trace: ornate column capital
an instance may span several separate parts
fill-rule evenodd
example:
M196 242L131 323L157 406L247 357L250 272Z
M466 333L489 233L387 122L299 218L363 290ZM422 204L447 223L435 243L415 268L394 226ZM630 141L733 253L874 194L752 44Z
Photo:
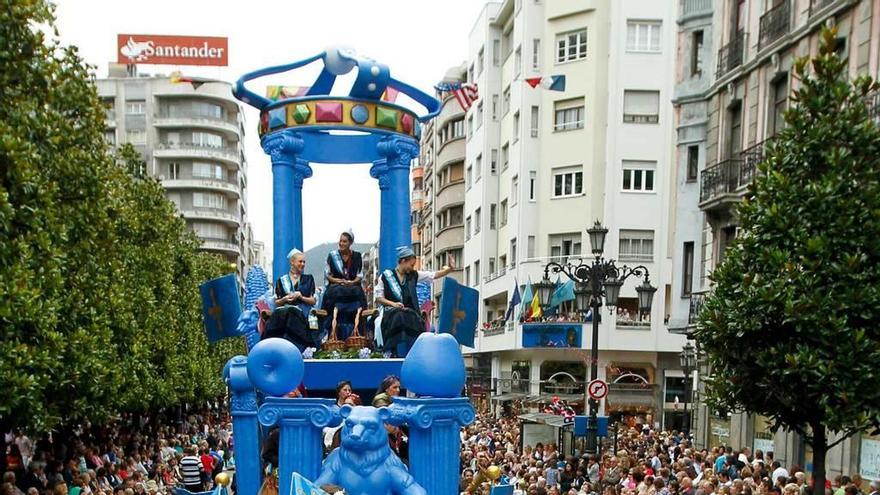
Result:
M411 160L418 156L419 152L419 145L415 140L394 136L381 139L377 145L377 150L380 156L384 157L386 164L389 168L400 168L402 167L409 168Z
M264 426L273 426L277 424L291 423L305 426L310 424L314 427L319 428L338 425L341 420L338 409L333 399L321 399L269 397L264 400L264 404L260 407L257 416L260 423Z
M475 412L468 399L463 397L450 399L430 398L395 398L391 407L392 411L391 419L400 424L405 423L412 427L423 429L429 428L437 421L454 421L459 427L469 425L475 420Z
M284 165L293 166L296 161L296 156L302 152L304 145L303 139L293 132L282 131L268 134L262 138L261 143L263 149L266 154L270 155L273 165Z

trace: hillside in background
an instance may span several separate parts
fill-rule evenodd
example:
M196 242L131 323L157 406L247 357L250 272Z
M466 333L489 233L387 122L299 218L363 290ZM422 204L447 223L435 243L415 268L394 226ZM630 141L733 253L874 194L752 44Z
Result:
M328 254L333 250L337 248L337 242L328 242L316 246L306 251L306 266L304 272L312 275L315 279L316 284L323 285L323 271ZM371 244L363 243L355 243L351 248L363 254L370 249Z

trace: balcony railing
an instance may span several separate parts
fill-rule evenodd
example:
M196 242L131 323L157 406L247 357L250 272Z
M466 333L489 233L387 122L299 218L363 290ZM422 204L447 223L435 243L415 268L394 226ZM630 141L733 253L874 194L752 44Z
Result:
M723 194L735 193L742 187L746 186L754 179L757 169L757 164L763 160L765 142L761 142L739 153L734 157L707 168L701 174L700 202L708 201Z
M778 39L785 34L789 32L791 24L791 11L790 0L786 0L762 15L760 19L759 44L759 49L762 49Z
M719 51L718 58L718 64L715 77L719 78L742 64L744 59L744 55L746 32L739 31L728 44L723 46Z
M683 0L682 5L682 16L686 16L698 13L710 11L712 10L712 0Z
M880 126L880 92L876 92L870 94L865 97L865 102L868 107L869 115L876 125Z
M704 292L696 292L691 294L688 317L688 326L696 325L701 310L705 301L706 293Z

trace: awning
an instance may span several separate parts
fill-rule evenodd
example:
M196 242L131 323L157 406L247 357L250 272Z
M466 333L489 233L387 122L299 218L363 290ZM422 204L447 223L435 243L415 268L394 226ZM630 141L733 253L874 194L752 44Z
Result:
M503 402L506 401L519 399L527 396L526 394L520 393L506 393L504 394L495 395L490 398L491 401Z
M565 422L565 417L559 415L555 415L543 413L528 413L518 416L518 419L534 423L544 424L559 428L569 426L573 427L573 422Z
M583 394L541 394L543 395L531 396L527 400L530 404L543 403L551 403L554 397L562 401L565 401L569 403L576 403L583 402L584 398Z

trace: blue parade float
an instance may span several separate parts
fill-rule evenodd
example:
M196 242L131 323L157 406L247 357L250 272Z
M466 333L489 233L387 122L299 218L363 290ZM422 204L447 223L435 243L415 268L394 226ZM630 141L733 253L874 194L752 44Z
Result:
M475 413L468 400L460 396L465 380L464 364L457 340L449 334L426 333L419 336L404 359L305 360L297 347L283 338L260 339L257 330L261 302L273 297L262 270L255 268L248 274L244 312L239 321L239 333L248 339L249 356L234 356L224 368L224 377L231 393L237 492L243 495L257 495L262 483L261 428L279 427L279 494L299 495L301 477L321 485L327 483L343 487L348 495L453 495L459 493L459 428L474 421ZM274 252L278 255L303 246L302 188L304 180L312 175L311 163L339 164L372 163L370 171L381 189L379 264L382 270L396 266L395 247L410 245L409 162L418 155L421 125L439 113L440 101L393 77L387 66L346 49L330 49L305 60L250 72L239 79L233 92L237 98L261 111L259 129L263 150L272 157ZM416 397L397 397L389 408L337 406L334 399L284 397L301 383L310 389L330 389L342 378L352 380L354 389L374 388L386 375L400 375L402 386ZM290 71L314 63L323 63L322 72L304 95L273 101L247 89L245 83L257 78ZM409 467L405 466L389 448L382 423L409 427ZM341 445L323 461L322 428L342 424ZM380 98L389 88L405 95L424 108L423 114ZM330 96L336 78L357 69L355 81L348 96ZM276 255L272 268L275 276L289 272L288 258Z

